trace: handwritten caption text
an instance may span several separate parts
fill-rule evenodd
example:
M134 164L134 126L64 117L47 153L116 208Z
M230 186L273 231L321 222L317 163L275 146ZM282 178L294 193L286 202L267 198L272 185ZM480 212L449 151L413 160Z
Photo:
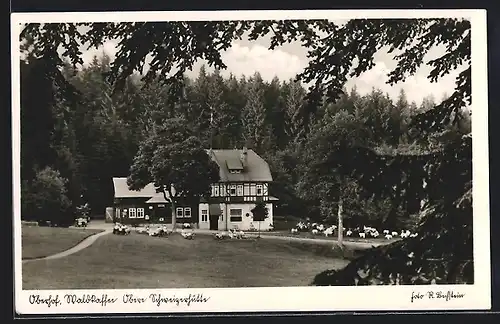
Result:
M108 305L117 303L130 304L152 304L158 307L167 304L179 306L183 305L190 306L199 303L206 303L211 298L205 296L202 294L191 294L184 296L180 296L173 295L169 296L165 296L159 293L153 293L143 296L127 293L118 298L114 296L108 296L108 294L97 295L93 294L66 294L62 296L58 295L59 294L45 296L38 294L33 294L29 296L29 303L33 305L46 305L46 307L58 307L64 305L89 304L97 304L104 307Z
M433 300L442 300L449 301L464 298L465 294L449 290L450 291L443 292L445 291L428 291L424 293L416 292L412 292L411 299L412 303L416 301L427 299Z

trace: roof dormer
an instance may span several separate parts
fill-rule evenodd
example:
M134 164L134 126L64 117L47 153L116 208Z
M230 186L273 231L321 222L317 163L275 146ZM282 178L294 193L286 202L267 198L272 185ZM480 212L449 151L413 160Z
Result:
M226 160L226 165L230 173L234 174L241 173L243 172L244 168L243 164L241 160L236 158L231 158Z

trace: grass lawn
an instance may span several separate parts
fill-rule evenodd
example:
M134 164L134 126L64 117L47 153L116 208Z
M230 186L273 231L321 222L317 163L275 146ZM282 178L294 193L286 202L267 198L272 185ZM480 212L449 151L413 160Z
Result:
M24 226L22 228L22 259L29 259L43 257L55 254L66 250L76 245L88 236L101 232L101 230L64 228L52 227Z
M157 238L133 233L128 236L106 235L100 238L91 246L72 255L59 259L34 261L23 264L23 289L76 289L81 288L98 289L170 288L260 287L305 286L310 284L315 275L327 269L332 269L345 266L349 261L335 257L330 246L316 244L262 239L232 240L219 241L208 235L197 235L194 240L185 240L179 235L173 235L167 238Z

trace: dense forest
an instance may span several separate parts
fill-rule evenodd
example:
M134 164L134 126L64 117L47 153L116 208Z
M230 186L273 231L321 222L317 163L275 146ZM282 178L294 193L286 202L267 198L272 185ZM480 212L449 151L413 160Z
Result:
M344 190L338 183L333 169L330 178L321 178L310 169L311 159L317 159L316 148L329 142L346 140L362 145L384 148L403 146L425 149L437 144L441 139L429 138L427 142L409 140L407 126L412 116L435 107L435 99L431 96L424 97L420 105L408 101L403 90L395 102L389 96L374 88L371 93L362 96L354 89L347 91L335 104L324 102L319 106L310 106L305 99L306 90L298 81L275 78L270 82L264 81L258 72L251 76L235 76L223 77L218 70L209 74L203 65L195 79L185 78L183 97L178 102L171 103L167 86L158 81L145 84L136 75L130 76L122 92L113 95L112 88L106 81L106 75L110 70L111 59L104 53L82 69L76 70L68 63L63 67L63 74L81 94L79 102L72 102L65 98L57 98L48 107L40 107L38 95L44 87L53 88L51 84L38 79L42 62L28 58L22 62L22 175L24 191L36 196L37 181L53 174L64 184L63 205L67 209L66 217L71 218L76 207L84 201L91 204L94 216L103 217L104 209L113 202L112 177L128 177L131 164L140 144L148 135L153 124L161 123L178 116L184 117L206 147L230 149L246 146L253 149L269 162L275 182L270 192L280 199L276 214L330 222L336 222L336 194L330 194L319 188L333 186L334 190ZM354 181L350 181L350 194L346 197L345 216L346 226L364 225L401 227L413 218L401 210L396 218L388 219L390 203L385 200L362 199ZM24 199L23 216L28 218L39 217L32 199ZM450 128L450 132L458 134L470 132L470 119L466 119L457 127Z
M199 138L195 141L206 146L234 148L247 145L263 156L270 164L275 181L271 193L280 198L279 214L326 220L342 209L346 226L352 224L406 226L418 222L418 237L405 239L369 251L343 269L321 273L313 280L315 285L419 284L438 283L473 283L472 221L472 141L470 121L471 89L471 23L464 19L353 19L341 25L325 20L172 22L52 24L28 24L22 30L21 95L22 214L24 218L56 216L69 220L74 207L88 200L96 216L112 201L111 176L127 176L135 157L158 124L165 124L180 115ZM307 48L308 65L295 79L264 82L259 75L223 78L218 72L208 73L202 69L194 81L184 76L197 59L205 59L208 65L220 70L227 68L220 54L244 35L251 41L267 35L271 37L270 50L292 40ZM419 105L409 103L403 92L395 101L376 89L365 95L344 88L347 80L373 68L375 54L384 48L393 55L397 66L381 81L393 85L412 75L425 63L430 67L429 80L433 83L453 71L458 72L453 92L442 98L427 98ZM110 39L118 39L119 45L114 61L105 56L95 59L87 68L77 69L82 63L81 44L97 48ZM442 45L447 51L439 57L427 58L429 49ZM152 56L148 71L143 71L147 55ZM306 90L296 80L308 85ZM144 72L140 79L135 72Z

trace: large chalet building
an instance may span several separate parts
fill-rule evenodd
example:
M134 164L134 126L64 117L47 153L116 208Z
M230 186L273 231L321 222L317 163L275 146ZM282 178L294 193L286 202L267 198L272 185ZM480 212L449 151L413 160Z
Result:
M178 202L175 210L177 223L189 223L200 229L225 230L236 228L243 230L258 229L259 223L253 221L251 209L255 207L256 202L261 201L266 204L269 217L260 223L260 230L270 230L273 222L273 202L278 199L269 195L269 184L273 181L268 163L252 150L243 148L242 150L207 150L208 155L219 165L220 182L212 184L210 199L199 202ZM170 224L172 220L171 205L162 193L157 193L153 184L149 184L140 191L129 190L126 178L113 178L114 190L114 206L108 213L108 218L125 223L163 223Z

